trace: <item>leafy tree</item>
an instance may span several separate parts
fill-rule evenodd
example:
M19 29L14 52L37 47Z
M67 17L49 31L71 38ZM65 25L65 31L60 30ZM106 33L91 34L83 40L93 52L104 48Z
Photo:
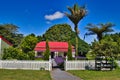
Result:
M69 41L71 39L72 35L72 30L70 26L71 25L65 24L56 24L58 25L54 25L47 30L43 36L45 39L45 40L48 39L50 41Z
M38 42L38 40L33 34L31 35L31 34L25 37L20 45L20 49L21 48L23 52L28 53L29 51L33 51L37 42Z
M49 46L48 40L46 40L46 51L44 53L44 58L45 60L49 60L50 51Z
M58 25L54 25L47 30L43 36L44 39L43 40L49 39L47 40L52 41L63 41L68 42L69 40L74 47L75 45L75 36L76 38L75 32L73 32L70 25L66 24L56 24ZM89 51L89 46L86 42L82 40L78 37L78 51L80 54L83 53L82 55L83 55Z
M43 41L43 37L41 36L37 36L38 42Z
M89 32L85 34L88 35L92 35L96 34L99 41L101 40L104 34L108 32L112 32L113 31L112 27L115 25L111 23L102 24L102 23L98 25L90 24L88 24L86 28Z
M70 14L66 13L66 16L73 22L75 27L74 28L76 36L76 56L78 53L78 33L79 35L78 25L79 21L83 19L86 15L87 12L84 6L81 7L80 5L80 7L76 4L75 3L73 7L68 7L68 10L72 13Z
M15 25L11 24L3 24L1 25L0 26L0 35L4 37L13 44L14 47L16 47L20 44L22 39L23 39L23 34L18 33L18 28L20 28Z
M119 49L118 51L119 47L118 45L116 41L115 43L111 37L106 37L104 38L99 42L97 41L93 42L92 46L92 50L96 55L110 57L115 57L116 58L117 57L119 52L118 53Z
M72 60L73 59L72 54L72 46L69 40L68 45L68 50L67 57L68 55L68 60Z

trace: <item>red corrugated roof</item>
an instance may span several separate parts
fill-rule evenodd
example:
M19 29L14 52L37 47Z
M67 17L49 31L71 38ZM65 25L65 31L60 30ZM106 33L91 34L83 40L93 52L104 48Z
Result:
M51 51L55 52L53 51L63 52L67 52L68 50L68 43L66 42L47 42L49 43L50 51L53 52ZM41 42L37 43L37 44L34 50L37 51L45 51L46 49L46 42L45 41ZM76 51L74 49L74 46L72 46L72 51Z
M1 35L0 37L1 39L9 45L12 46L14 44L11 43L3 37Z

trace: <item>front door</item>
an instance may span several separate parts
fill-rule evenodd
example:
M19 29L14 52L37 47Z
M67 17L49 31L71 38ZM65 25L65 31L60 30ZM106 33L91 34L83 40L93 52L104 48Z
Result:
M53 52L51 52L51 58L53 59L55 55L55 53Z

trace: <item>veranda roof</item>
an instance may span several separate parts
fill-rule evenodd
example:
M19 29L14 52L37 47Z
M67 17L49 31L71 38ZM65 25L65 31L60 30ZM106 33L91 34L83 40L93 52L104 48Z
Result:
M51 52L67 52L68 50L68 43L66 42L48 42L49 46ZM44 41L37 43L37 44L34 50L40 52L42 52L46 50L46 41ZM72 52L76 51L75 50L73 45L72 48Z

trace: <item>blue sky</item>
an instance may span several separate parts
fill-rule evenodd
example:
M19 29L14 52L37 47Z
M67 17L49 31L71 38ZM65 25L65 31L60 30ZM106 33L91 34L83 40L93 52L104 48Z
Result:
M74 3L78 3L80 5L86 5L88 12L87 16L84 19L80 21L79 25L80 35L79 35L82 40L84 35L87 31L85 28L85 26L89 23L90 23L96 24L101 23L111 22L117 25L113 28L115 31L116 32L120 32L120 0L0 0L0 24L11 23L16 25L20 27L19 31L24 34L26 35L32 33L33 33L37 35L42 35L51 26L56 24L67 23L72 26L72 28L74 27L73 23L64 15L64 12L70 12L67 10L67 6L73 6ZM95 38L97 37L95 36L88 36L90 37L86 37L85 41L89 43Z

